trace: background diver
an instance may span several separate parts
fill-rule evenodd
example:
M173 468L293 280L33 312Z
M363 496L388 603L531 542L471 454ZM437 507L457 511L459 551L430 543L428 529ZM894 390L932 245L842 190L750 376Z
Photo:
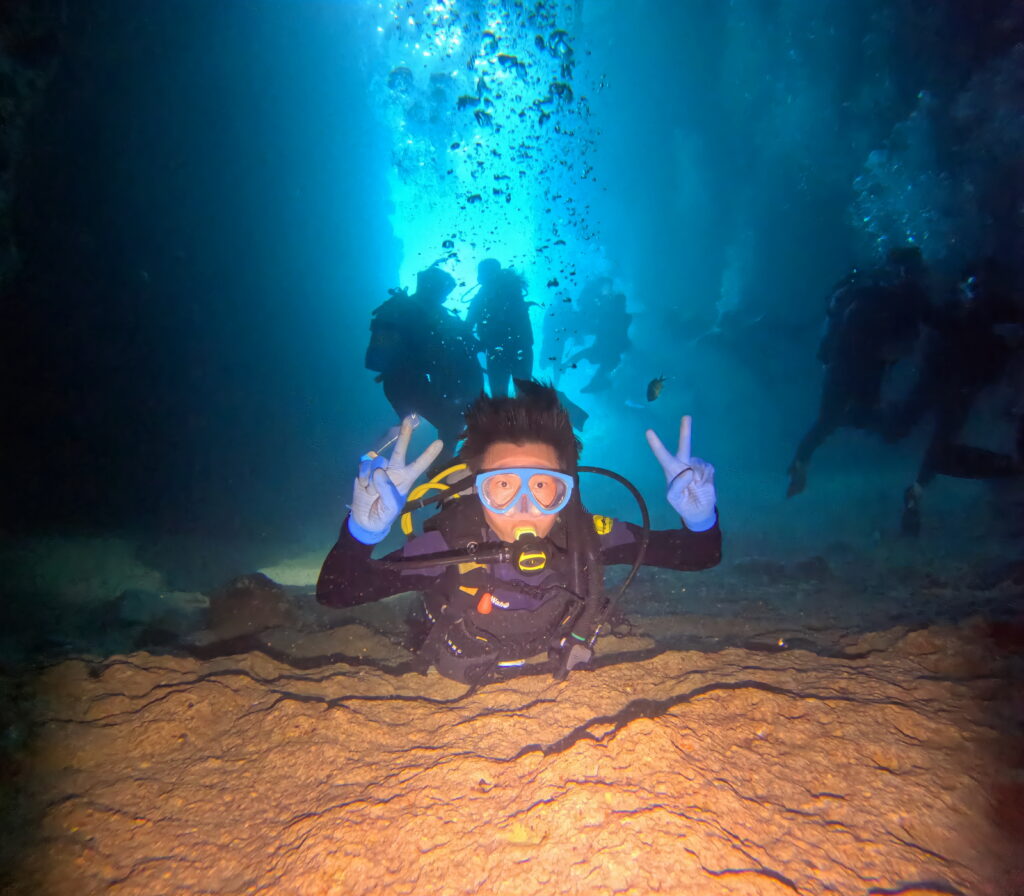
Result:
M997 452L958 441L979 395L1006 379L1012 360L1020 354L1024 309L1011 291L1009 274L997 260L989 258L972 265L962 274L953 300L939 307L932 315L919 374L906 399L892 403L886 410L888 440L896 441L905 437L928 413L933 417L932 431L914 482L904 491L901 527L905 535L918 536L921 525L921 500L925 489L937 475L976 479L992 479L1024 475L1024 418L1018 417L1015 450L1013 454Z
M918 247L897 247L888 253L886 263L876 271L853 272L837 284L830 297L824 331L817 355L825 368L818 416L800 442L788 470L789 478L787 498L799 494L806 487L807 467L814 452L838 427L849 426L887 435L887 419L881 406L883 384L887 374L896 361L910 353L917 341L921 325L929 320L930 302L925 283L927 272Z
M528 304L525 300L526 285L522 277L511 269L503 268L497 259L487 258L478 264L478 282L481 287L471 302L467 317L468 325L473 328L486 357L489 389L492 397L508 396L510 379L530 379L533 365L533 333L530 321Z
M680 570L702 570L720 562L721 544L712 465L690 455L691 418L682 417L678 450L673 455L650 429L646 437L667 478L667 500L683 520L680 528L652 532L632 524L588 514L581 500L578 473L580 444L554 389L536 382L516 380L516 398L480 396L466 413L466 432L459 458L466 468L447 494L460 493L461 497L443 502L441 511L425 523L423 533L380 560L371 559L372 546L383 540L402 511L415 482L443 448L437 440L412 462L405 460L413 425L405 420L391 458L365 456L354 484L351 510L320 573L317 600L333 607L353 606L411 590L423 592L422 603L412 621L413 647L444 676L472 684L545 651L563 673L590 660L598 629L609 608L602 587L604 565L634 563L641 558L649 565Z
M591 380L580 389L581 393L595 393L608 390L612 384L611 376L632 344L628 332L633 316L626 311L626 295L611 288L611 281L604 277L608 288L598 291L585 289L580 298L581 334L593 333L594 340L591 344L573 353L565 362L565 367L574 367L583 359L597 366Z
M404 289L392 289L390 298L372 312L369 343L364 366L378 373L386 397L400 419L415 413L432 423L445 444L454 447L462 427L464 410L483 389L483 373L477 356L479 347L467 323L443 305L455 285L454 277L433 265L417 273L417 290L411 297Z

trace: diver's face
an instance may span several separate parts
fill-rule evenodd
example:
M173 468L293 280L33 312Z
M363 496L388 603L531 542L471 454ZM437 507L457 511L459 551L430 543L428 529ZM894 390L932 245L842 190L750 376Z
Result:
M489 446L483 455L481 469L485 471L521 467L529 467L554 470L560 470L556 450L550 445L537 442L531 442L520 445L508 442L496 442ZM506 513L497 513L484 506L483 511L488 524L502 541L515 542L515 529L530 526L541 538L548 535L558 518L558 514L545 514L533 506L521 507L516 505Z

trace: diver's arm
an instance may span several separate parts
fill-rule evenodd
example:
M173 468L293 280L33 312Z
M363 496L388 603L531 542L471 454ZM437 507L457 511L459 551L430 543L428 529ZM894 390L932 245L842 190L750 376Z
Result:
M697 532L692 531L684 526L675 529L651 531L643 565L685 571L698 571L716 566L721 560L722 534L717 519L710 528ZM642 530L640 526L616 520L607 534L600 536L602 548L602 560L605 565L631 564L635 561Z
M378 600L401 592L427 589L436 581L436 570L414 570L403 571L387 567L379 561L372 558L373 546L358 541L349 531L349 521L347 516L342 525L338 540L326 559L318 579L316 595L318 603L334 607L350 607ZM424 536L410 542L387 556L383 560L394 560L440 548Z
M470 303L465 321L471 332L475 331L480 322L484 312L485 295L484 290L479 290Z

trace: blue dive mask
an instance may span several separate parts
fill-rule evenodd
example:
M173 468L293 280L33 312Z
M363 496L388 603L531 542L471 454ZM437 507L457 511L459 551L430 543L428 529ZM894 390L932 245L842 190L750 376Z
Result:
M530 504L543 515L557 514L566 506L572 494L573 478L569 475L556 470L523 467L502 469L482 472L477 475L475 482L477 494L485 507L495 513L528 512Z

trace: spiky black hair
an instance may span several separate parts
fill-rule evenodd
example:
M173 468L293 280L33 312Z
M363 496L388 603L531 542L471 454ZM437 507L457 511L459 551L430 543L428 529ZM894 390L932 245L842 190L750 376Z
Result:
M539 442L553 446L561 468L567 472L575 472L582 444L575 435L567 410L563 407L553 386L533 380L515 379L516 396L495 398L483 394L465 411L466 428L459 458L474 470L478 469L482 457L489 446L497 442L508 442L520 445L530 442Z

